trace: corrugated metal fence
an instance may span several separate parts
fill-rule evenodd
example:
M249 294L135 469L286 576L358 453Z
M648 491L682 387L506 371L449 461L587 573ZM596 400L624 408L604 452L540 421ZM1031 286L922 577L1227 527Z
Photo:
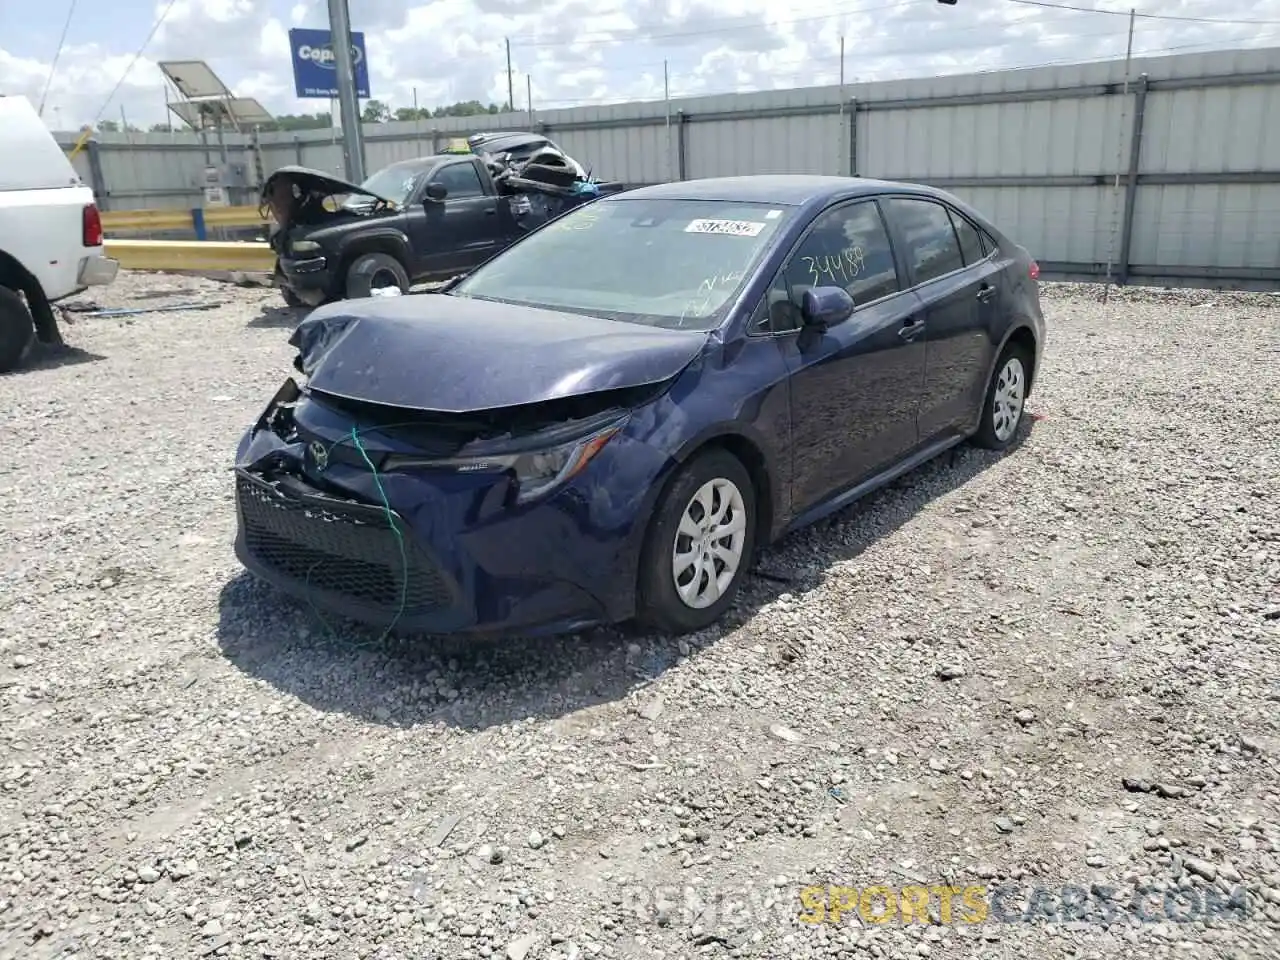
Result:
M987 212L1040 259L1046 277L1097 279L1114 263L1113 275L1121 281L1279 289L1280 285L1280 47L1134 60L1127 79L1122 61L855 85L763 92L656 102L365 126L367 170L436 150L449 138L488 128L543 130L601 177L635 184L724 175L767 173L846 174L927 182L949 190ZM76 161L108 210L197 205L204 165L220 156L218 143L203 144L192 134L103 135ZM295 163L342 173L341 144L332 130L227 137L227 157L256 182L256 172ZM233 203L257 202L252 189L232 194Z

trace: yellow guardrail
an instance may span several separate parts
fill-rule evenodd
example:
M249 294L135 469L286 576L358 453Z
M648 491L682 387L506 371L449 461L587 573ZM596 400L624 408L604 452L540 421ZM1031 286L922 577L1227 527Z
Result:
M274 272L276 254L266 242L165 241L106 238L105 242L106 255L118 261L122 269L158 271L220 272L225 271L263 273Z
M204 237L208 228L246 228L261 227L267 224L257 206L230 206L226 207L154 209L107 211L101 215L105 233L161 231L192 231L199 240Z

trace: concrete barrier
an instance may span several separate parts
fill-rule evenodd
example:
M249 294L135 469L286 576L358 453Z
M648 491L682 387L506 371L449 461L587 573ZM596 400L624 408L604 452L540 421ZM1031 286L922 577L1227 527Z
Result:
M269 224L257 207L248 206L180 209L157 209L108 211L101 214L105 234L109 237L121 233L154 232L191 232L198 241L206 241L209 229L241 229L264 228Z
M106 255L119 261L121 268L136 270L209 273L237 272L270 274L274 272L276 254L266 242L168 241L109 238L105 241Z

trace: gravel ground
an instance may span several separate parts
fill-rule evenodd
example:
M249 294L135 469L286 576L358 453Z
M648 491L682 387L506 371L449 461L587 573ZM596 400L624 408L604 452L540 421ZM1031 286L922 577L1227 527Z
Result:
M510 958L665 957L1280 957L1280 312L1273 298L1129 290L1103 304L1090 288L1045 288L1050 340L1026 439L1004 457L965 448L776 549L724 626L679 640L605 630L564 640L481 645L336 634L242 573L234 559L230 464L236 440L289 371L291 317L274 292L171 277L125 275L97 301L135 307L196 298L219 304L212 311L80 319L65 332L71 347L0 381L7 455L0 469L5 552L0 557L0 957ZM802 923L802 887L1001 887L1013 893L980 924L928 893L933 922L870 922L851 907L836 922ZM1086 912L1054 908L1064 884L1080 889Z

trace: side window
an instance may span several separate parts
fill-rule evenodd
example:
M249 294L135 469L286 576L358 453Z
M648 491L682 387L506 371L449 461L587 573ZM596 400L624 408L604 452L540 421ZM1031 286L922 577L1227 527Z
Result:
M800 326L801 318L798 296L793 298L789 291L784 272L779 272L775 277L752 319L748 332L754 334L780 333L796 329Z
M945 207L933 201L902 198L893 198L888 201L889 215L899 227L906 242L906 259L912 266L916 283L922 283L962 268L964 261L951 219Z
M478 174L473 164L469 163L456 163L446 166L439 170L434 179L444 185L448 192L446 199L457 199L480 196L485 194Z
M971 265L983 259L985 255L983 244L977 229L963 216L952 209L951 216L965 265Z
M857 201L820 214L783 271L793 302L798 304L805 288L821 286L838 286L846 289L859 306L900 290L890 240L875 201Z

